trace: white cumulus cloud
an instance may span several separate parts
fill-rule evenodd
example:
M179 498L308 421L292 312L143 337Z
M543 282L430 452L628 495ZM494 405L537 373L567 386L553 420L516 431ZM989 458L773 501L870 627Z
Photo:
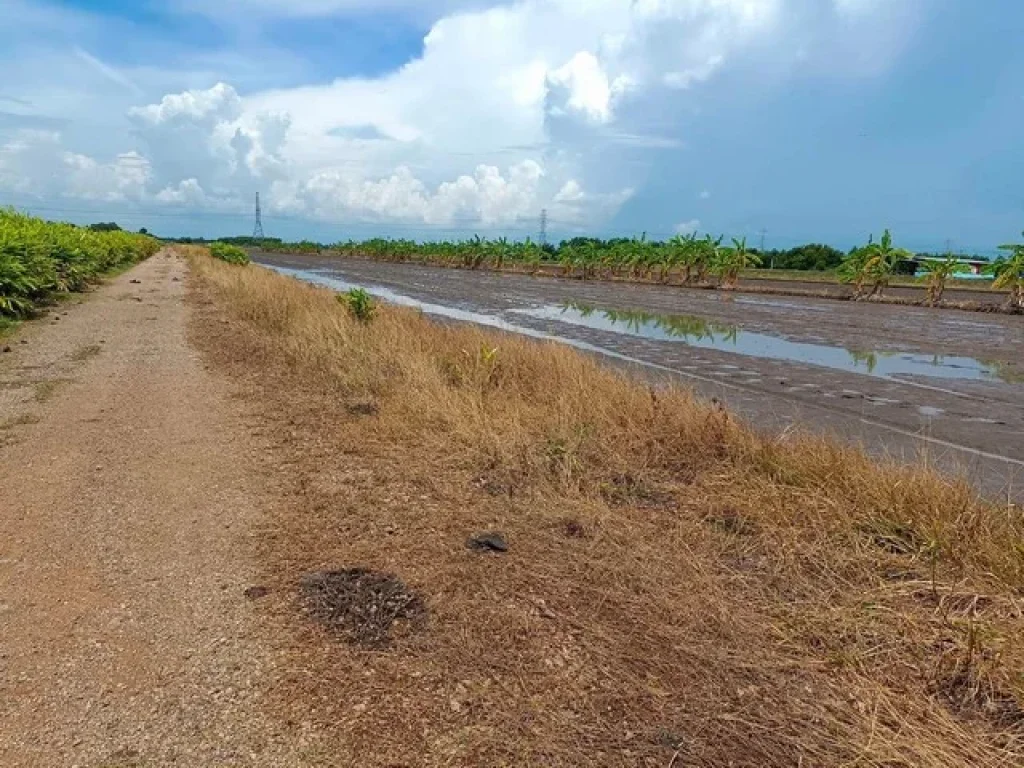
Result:
M152 96L117 111L121 132L104 127L18 131L0 138L0 188L43 199L66 197L114 203L128 201L180 207L248 210L254 192L262 192L268 212L331 221L399 221L433 225L500 226L534 218L546 207L558 222L584 225L606 223L633 194L644 176L643 158L684 148L686 140L668 125L645 129L647 118L667 114L745 56L791 58L787 26L807 17L808 0L458 0L423 4L405 0L381 0L391 12L425 12L431 21L420 55L383 75L326 80L313 84L252 91L231 80L182 71L175 89L146 90L148 73L113 67L86 49L72 47L69 59L115 93L118 105L144 91ZM176 0L174 6L228 20L249 9L255 25L286 16L337 17L381 6L368 0L228 0L218 4ZM894 17L890 6L873 0L832 0L826 7L835 25L817 39L804 25L799 30L808 52L842 37L848 21L860 44L875 16ZM45 76L45 67L21 68L17 79ZM52 102L79 107L83 98L66 95ZM22 17L32 9L17 0Z

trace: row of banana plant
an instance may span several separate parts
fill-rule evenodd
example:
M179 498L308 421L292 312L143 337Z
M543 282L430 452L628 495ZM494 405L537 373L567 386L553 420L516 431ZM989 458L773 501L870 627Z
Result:
M583 238L565 242L557 249L543 247L529 239L516 241L500 238L488 240L478 236L466 241L419 242L411 240L378 239L338 244L331 249L346 255L356 255L391 261L417 261L471 269L488 268L500 269L512 263L536 270L547 264L558 264L565 276L586 279L616 277L629 277L668 282L673 275L681 274L684 283L707 284L713 276L722 288L734 288L743 270L762 265L760 255L748 248L746 239L735 239L723 245L724 237L678 235L667 241L648 241L645 237L604 242Z
M40 302L45 302L55 294L82 290L104 274L147 258L158 250L160 242L148 236L118 231L95 231L70 224L49 222L22 214L10 209L0 209L0 316L18 317L30 314Z
M895 246L890 231L886 229L879 241L870 238L867 245L853 250L841 264L838 271L840 279L852 285L854 300L863 300L882 295L896 273L899 264L915 257L910 251ZM1024 244L1007 244L998 247L1004 255L989 264L986 271L994 278L992 284L993 289L1008 291L1007 306L1014 309L1024 309ZM921 261L922 277L927 287L926 303L936 305L942 300L948 281L956 276L962 265L954 255L939 259L926 259Z
M558 264L564 276L584 279L622 277L705 286L714 285L724 289L735 288L744 270L761 266L761 254L748 248L746 239L733 239L726 245L722 236L679 235L667 241L648 241L646 237L605 241L580 238L562 243L558 248L543 247L530 240L485 239L478 237L461 241L422 242L398 239L375 239L362 242L351 241L331 247L342 254L400 262L417 261L471 269L488 268L500 269L511 263L535 271L546 265ZM914 258L910 251L896 247L888 229L877 242L873 236L865 246L851 250L838 269L838 278L852 286L852 298L858 301L882 296L902 263ZM993 288L1008 291L1008 306L1024 309L1024 244L1000 246L1005 255L988 266ZM933 305L940 303L948 283L963 267L959 260L951 255L943 259L918 260L927 289L926 302Z

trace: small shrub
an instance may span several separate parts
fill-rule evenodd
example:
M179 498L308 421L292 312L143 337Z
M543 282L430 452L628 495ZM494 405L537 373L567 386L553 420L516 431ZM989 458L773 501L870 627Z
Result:
M346 293L338 296L338 300L345 305L351 314L360 322L367 323L372 319L376 311L376 304L372 296L365 289L359 288L353 288Z
M219 242L215 242L211 244L209 249L212 256L227 263L243 266L250 264L250 260L246 252L240 247L226 243Z

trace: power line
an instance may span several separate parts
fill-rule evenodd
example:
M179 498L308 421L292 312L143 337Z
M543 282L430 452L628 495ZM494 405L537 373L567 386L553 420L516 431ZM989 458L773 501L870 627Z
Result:
M540 222L539 243L542 247L547 245L548 225L548 212L546 208L541 210Z

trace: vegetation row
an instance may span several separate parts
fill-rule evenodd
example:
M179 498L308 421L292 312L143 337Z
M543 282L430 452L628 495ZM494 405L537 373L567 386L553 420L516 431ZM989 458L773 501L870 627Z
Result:
M559 265L564 276L584 279L603 278L634 278L667 283L674 279L688 285L734 288L744 271L765 265L767 259L777 269L833 270L839 280L852 285L852 298L859 300L881 296L896 275L919 273L927 288L927 304L941 303L948 282L964 269L963 260L953 255L916 254L896 246L888 229L880 239L870 238L868 243L845 254L826 245L814 244L786 251L762 252L748 247L746 239L733 239L726 244L723 237L680 235L666 241L650 241L645 238L602 240L581 237L552 246L503 238L424 242L382 238L324 246L310 241L287 243L274 239L230 238L232 244L299 253L317 253L327 250L345 256L358 256L397 262L421 262L468 269L501 269L510 265L536 271L546 266ZM984 271L993 277L991 288L1008 291L1007 306L1012 309L1024 309L1024 243L999 246L1003 256L987 264Z
M55 294L81 291L104 274L147 258L158 250L159 242L152 237L115 230L84 228L65 223L55 223L20 214L10 209L0 209L0 317L18 317L30 314L38 305L51 299Z

